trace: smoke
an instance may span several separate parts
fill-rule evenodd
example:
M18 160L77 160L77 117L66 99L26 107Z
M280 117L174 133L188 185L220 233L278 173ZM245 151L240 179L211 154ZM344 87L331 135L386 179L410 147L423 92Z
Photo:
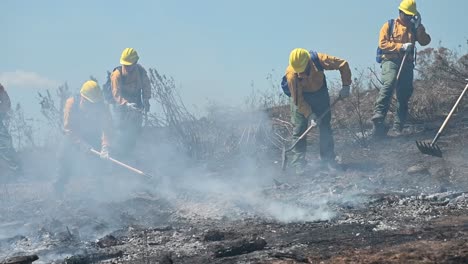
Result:
M26 177L21 185L4 184L0 210L0 232L0 239L7 239L19 235L26 236L27 240L10 241L0 248L0 257L11 256L12 252L51 254L48 258L76 254L83 245L81 241L91 241L117 230L131 226L148 226L168 225L180 218L189 220L206 219L234 220L249 217L262 218L283 223L324 220L332 219L336 213L328 206L329 196L320 194L306 195L316 189L327 189L319 186L305 186L297 190L283 190L274 188L274 179L281 177L278 161L280 153L272 153L273 146L265 135L272 132L268 116L264 113L244 113L236 108L233 112L212 113L202 126L197 127L198 142L206 142L203 159L195 159L187 149L193 148L179 143L171 130L164 128L148 129L141 137L132 158L121 160L132 166L154 175L154 179L148 179L91 154L84 154L70 145L60 151L59 144L34 155L29 155L25 163L29 166ZM66 175L63 194L59 195L54 188L63 156L68 155L72 165ZM69 245L75 243L79 246L61 248L63 243ZM46 165L40 163L41 155L48 158L43 160ZM159 129L164 132L154 132Z
M204 135L209 136L212 127L216 127L218 133L227 136L223 144L212 147L216 149L206 150L215 153L222 153L228 151L223 146L230 145L231 141L240 142L236 151L232 151L227 157L220 155L220 157L213 156L211 159L192 163L189 158L174 150L168 151L170 145L162 146L162 157L152 154L155 159L171 165L159 169L171 176L155 191L173 200L176 204L193 217L224 219L228 218L235 219L248 215L256 217L262 217L281 222L291 222L325 220L330 219L335 215L328 207L326 198L310 197L310 200L297 203L300 197L289 197L287 201L275 196L274 181L280 174L280 168L276 162L281 156L272 156L272 146L264 137L265 132L272 133L261 129L272 129L268 116L264 113L243 113L237 110L237 115L224 112L215 112L210 115L210 127L205 127ZM243 134L244 142L238 137L231 138L227 137L235 130L239 130L239 135ZM246 131L251 131L251 135L245 136ZM174 160L180 160L178 164L174 164ZM173 162L164 162L171 159ZM167 154L171 152L173 156Z
M335 213L334 213L328 208L326 208L325 204L320 204L320 202L317 203L318 208L316 209L304 207L300 207L286 203L276 202L271 201L265 205L265 209L270 213L273 218L281 222L287 223L294 222L304 222L324 220L329 220L334 217ZM321 207L325 205L325 208Z

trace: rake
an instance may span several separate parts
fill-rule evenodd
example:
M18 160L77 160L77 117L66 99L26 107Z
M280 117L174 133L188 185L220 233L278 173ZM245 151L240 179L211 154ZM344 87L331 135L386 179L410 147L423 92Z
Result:
M318 125L327 113L331 111L335 104L343 98L339 96L332 103L328 109L324 112L317 118L316 122L312 123L296 141L288 148L286 148L286 145L283 145L282 154L282 168L283 172L286 168L287 162L287 157L286 153L289 152L294 149L294 148L299 142L301 140L307 135L310 130Z
M151 175L143 172L142 171L128 165L115 159L111 157L109 157L108 160L114 163L135 173L148 178L155 178ZM89 151L94 154L99 156L102 153L92 148Z
M416 144L421 153L429 155L438 157L442 157L442 152L440 148L436 143L443 131L449 120L453 114L458 105L468 89L468 84L467 84L464 89L447 116L444 121L436 135L432 141L432 142L428 143L420 141L416 141Z

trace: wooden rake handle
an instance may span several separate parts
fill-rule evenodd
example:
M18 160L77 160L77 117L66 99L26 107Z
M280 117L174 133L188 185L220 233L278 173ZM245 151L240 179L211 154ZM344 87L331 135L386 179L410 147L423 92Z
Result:
M449 120L453 114L455 110L458 106L461 100L464 96L468 89L468 84L467 84L450 111L440 128L435 137L431 143L431 145L434 145L437 141L445 128Z
M126 164L115 159L111 157L110 157L107 159L114 163L129 170L138 174L142 176L143 176L151 178L152 176L145 173L140 170L137 169ZM98 151L92 148L90 150L91 154L92 153L100 156L101 153Z
M406 61L407 55L408 54L406 51L404 55L401 63L396 77L395 86L396 86L400 78L401 72L404 65Z
M343 98L339 96L335 99L325 112L322 113L317 119L316 123L311 124L301 136L286 150L288 152L292 150L299 142L301 140L309 133L312 128L316 127L318 123L320 123L323 118L324 118L326 114L331 111L331 109L335 106L337 102L343 99Z

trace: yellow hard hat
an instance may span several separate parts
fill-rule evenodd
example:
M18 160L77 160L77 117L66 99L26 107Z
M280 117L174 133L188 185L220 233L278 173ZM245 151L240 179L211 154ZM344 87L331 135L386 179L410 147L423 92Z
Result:
M399 10L400 10L406 14L408 15L415 16L418 12L416 8L416 4L415 0L404 0L400 3Z
M120 60L120 64L125 65L131 65L135 64L138 60L139 58L138 54L135 49L131 48L125 48L122 53Z
M92 103L97 103L101 101L102 101L102 92L99 86L96 82L92 80L87 80L82 86L80 92L81 96Z
M292 50L290 54L289 61L289 65L293 68L296 73L300 73L304 72L311 58L311 56L309 52L305 49L301 48L297 48L293 50Z

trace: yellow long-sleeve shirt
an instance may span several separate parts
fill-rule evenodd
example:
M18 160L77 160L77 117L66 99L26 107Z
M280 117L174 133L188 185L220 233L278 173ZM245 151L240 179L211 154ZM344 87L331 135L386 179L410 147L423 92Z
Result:
M393 30L389 37L388 35L389 25L387 21L383 26L380 31L379 40L379 46L383 51L382 59L400 59L403 57L404 53L400 51L404 43L411 43L415 44L416 40L421 46L425 46L430 43L431 39L430 35L426 33L425 28L422 24L416 30L415 35L411 27L413 26L405 26L399 18L394 20ZM412 53L408 58L410 62L414 59Z
M125 104L127 102L140 104L141 100L149 100L151 97L151 87L149 79L146 71L141 65L137 64L135 69L131 72L127 72L123 66L121 71L117 70L114 71L111 76L112 93L115 100L119 105Z
M85 105L80 101L76 101L74 97L70 97L66 101L64 108L64 120L63 125L64 131L67 135L72 137L76 141L84 140L89 144L91 143L87 141L96 141L100 138L102 147L109 147L109 140L112 129L112 121L109 109L105 104L92 104L88 103Z
M306 77L300 79L291 66L288 66L286 70L286 76L289 88L295 104L298 108L298 111L308 118L312 112L309 104L305 100L303 94L305 92L316 92L324 85L324 75L323 71L319 71L311 59L310 63L310 70ZM343 85L351 85L351 71L347 61L339 58L322 53L317 53L320 63L324 70L339 70L340 72Z

